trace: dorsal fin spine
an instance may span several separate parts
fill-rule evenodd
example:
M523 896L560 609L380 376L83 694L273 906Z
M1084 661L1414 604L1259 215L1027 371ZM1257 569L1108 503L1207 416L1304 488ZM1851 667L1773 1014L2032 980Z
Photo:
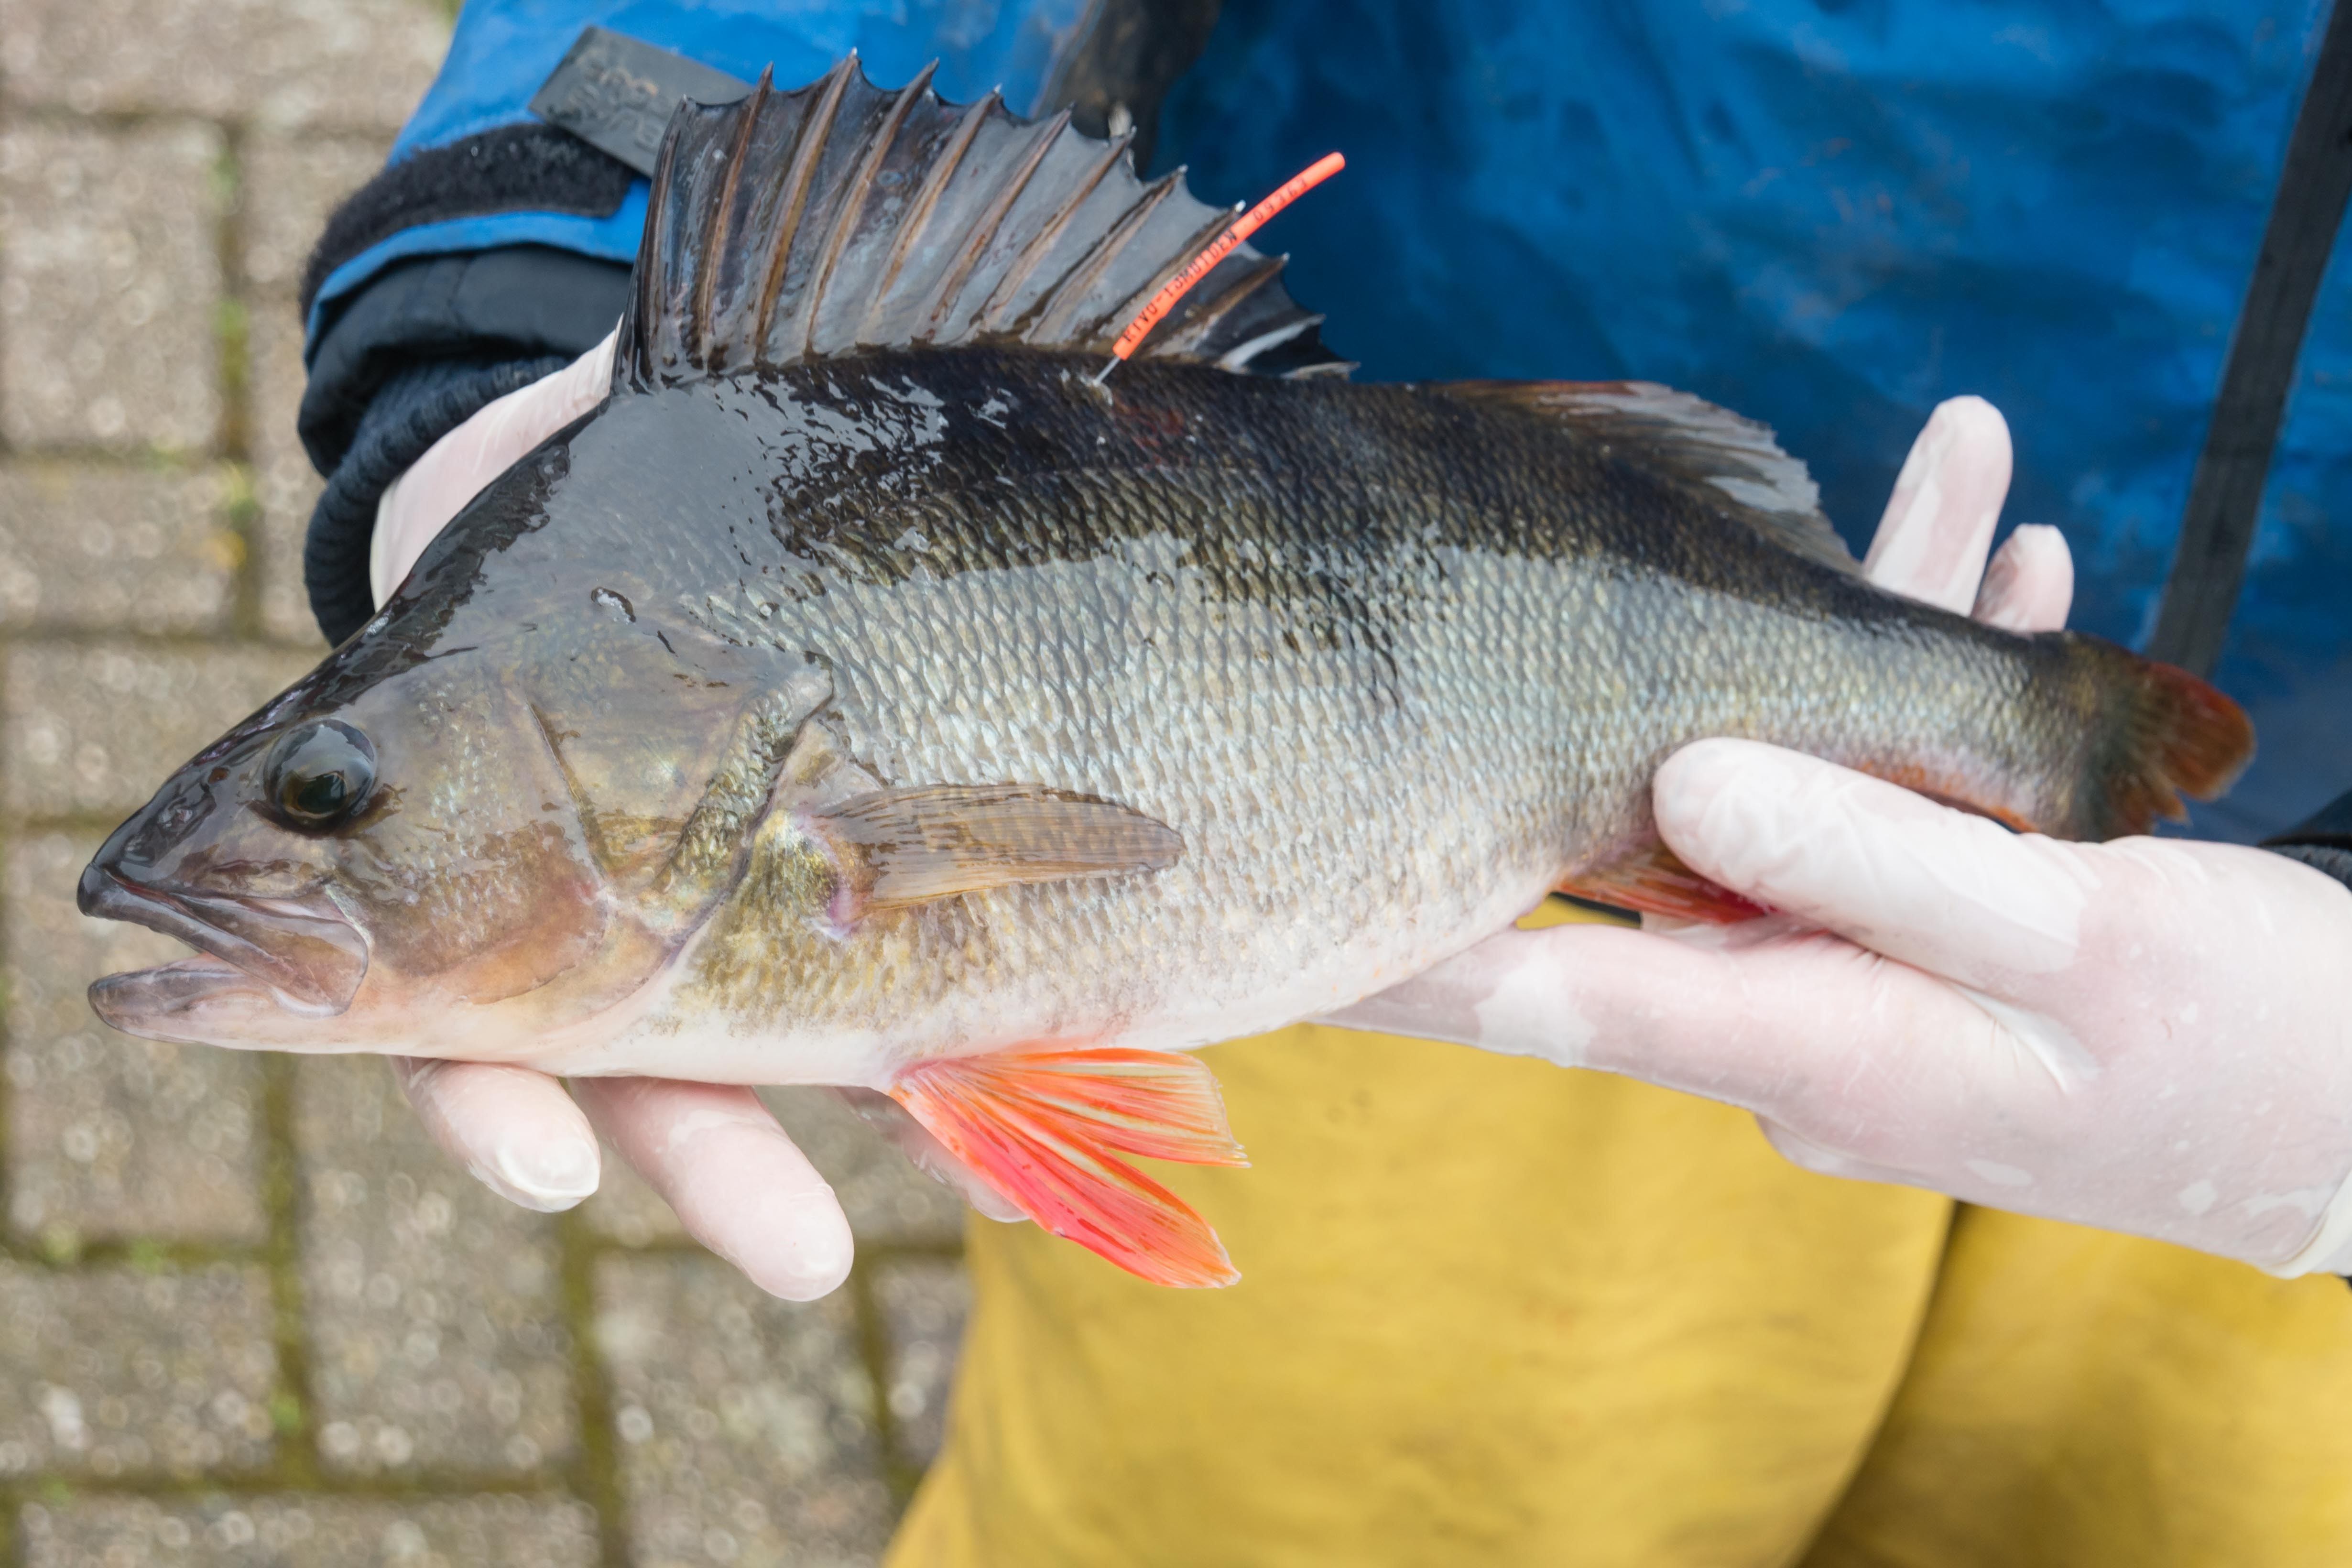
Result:
M1265 283L1281 275L1286 258L1270 255L1246 264L1225 288L1207 299L1197 292L1186 300L1192 309L1179 321L1162 324L1168 334L1158 345L1167 350L1183 350L1201 341L1213 327ZM1293 336L1321 321L1319 316L1310 320L1302 319L1279 330L1285 336ZM1251 344L1244 344L1222 356L1222 363Z
M807 216L809 191L828 142L853 73L858 68L854 52L830 72L816 110L801 127L782 192L781 213L773 225L751 341L764 349L772 327L774 309L790 254Z
M938 61L927 64L910 83L897 95L844 197L841 211L832 226L812 289L812 300L823 300L833 273L861 216L884 162L895 145L909 111L929 87ZM817 310L809 310L801 352L803 358L814 354L819 323Z
M1040 125L1026 153L1002 181L979 222L921 311L918 340L929 339L938 331L982 257L1045 158L1070 121L1071 110L1066 107Z
M745 160L743 155L759 123L756 112L741 116L741 126L730 153L723 181L714 201L702 237L703 256L719 257L729 226ZM698 269L691 316L697 342L708 344L715 341L712 299L720 269L707 264ZM772 95L772 70L764 70L753 94L755 103L763 103ZM689 362L705 370L715 369L690 357Z
M938 204L989 114L1002 101L993 90L969 107L960 119L942 154L937 159L911 206L908 220L901 224L877 289L873 291L866 317L856 336L859 342L866 342L906 261L926 230Z
M1037 304L1021 335L1034 342L1058 342L1078 325L1072 320L1076 307L1176 187L1181 171L1172 171L1149 184L1142 195ZM1183 254L1185 261L1232 222L1230 214L1219 213L1205 228L1206 237L1189 244ZM1094 326L1114 315L1123 317L1134 297L1129 295L1087 326Z
M1011 265L982 307L974 321L985 331L1005 331L1009 326L1006 319L1035 269L1063 235L1074 215L1127 151L1132 134L1113 138L1101 147L1087 172L1077 184L1074 194L1046 222Z

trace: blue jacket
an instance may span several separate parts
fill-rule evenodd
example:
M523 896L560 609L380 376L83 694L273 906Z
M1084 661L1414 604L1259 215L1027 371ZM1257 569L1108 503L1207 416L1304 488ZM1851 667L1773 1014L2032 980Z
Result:
M1680 385L1770 423L1822 481L1830 515L1861 546L1917 426L1942 397L1981 393L2009 416L2019 459L2008 520L2060 524L2078 561L2077 625L2128 643L2145 639L2326 5L2319 0L2112 0L2105 6L1975 0L1228 0L1204 56L1179 84L1161 116L1158 163L1183 163L1204 200L1252 199L1334 146L1350 163L1259 240L1293 254L1292 291L1330 317L1323 336L1372 377L1641 377ZM812 79L854 46L876 82L895 86L936 57L941 93L966 100L993 86L1026 111L1084 19L1085 0L470 0L446 65L394 156L528 119L524 104L583 25L594 21L749 79L772 62L780 85ZM2252 839L2305 816L2352 779L2352 266L2330 273L2305 348L2220 683L2254 713L2263 754L2230 800L2199 814L2200 833ZM609 218L521 212L410 227L339 266L320 288L313 328L393 258L534 243L626 262L644 215L643 182Z

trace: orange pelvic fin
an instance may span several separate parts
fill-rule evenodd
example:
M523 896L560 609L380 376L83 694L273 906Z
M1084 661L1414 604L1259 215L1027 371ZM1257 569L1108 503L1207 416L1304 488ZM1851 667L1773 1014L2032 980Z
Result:
M1663 842L1654 839L1616 859L1591 867L1560 884L1558 890L1579 899L1651 914L1716 924L1732 923L1759 916L1768 911L1746 898L1721 887L1687 868Z
M1192 1209L1115 1155L1125 1153L1192 1163L1239 1166L1248 1163L1231 1132L1213 1078L1204 1065L1188 1055L1133 1049L1002 1052L922 1064L902 1073L889 1092L939 1141L1040 1226L1156 1284L1189 1287L1223 1286L1240 1279L1215 1233Z

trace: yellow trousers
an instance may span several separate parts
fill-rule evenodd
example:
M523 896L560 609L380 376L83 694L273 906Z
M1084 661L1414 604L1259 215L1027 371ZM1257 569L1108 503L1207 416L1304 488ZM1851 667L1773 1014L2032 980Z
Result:
M1306 1026L1209 1051L1252 1168L1153 1170L1218 1226L1244 1278L1220 1292L1158 1289L1031 1226L971 1226L976 1303L950 1418L950 1439L892 1550L890 1568L1238 1564L1498 1564L1850 1568L2258 1568L2352 1564L2352 1291L2334 1278L2289 1282L2168 1247L1956 1205L1934 1194L1809 1175L1780 1161L1743 1113L1626 1080L1422 1042Z

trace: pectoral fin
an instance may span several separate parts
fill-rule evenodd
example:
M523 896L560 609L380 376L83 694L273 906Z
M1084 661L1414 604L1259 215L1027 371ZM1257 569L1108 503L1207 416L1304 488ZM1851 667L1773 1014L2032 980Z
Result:
M1160 870L1180 859L1184 843L1176 830L1117 802L1031 784L940 785L885 789L854 796L809 817L809 828L835 853L856 913L917 904L960 894L1020 884L1119 877Z
M1204 1065L1188 1055L1132 1049L1012 1052L926 1063L904 1072L889 1091L940 1142L1038 1224L1151 1282L1172 1286L1223 1286L1240 1278L1210 1226L1187 1205L1115 1155L1128 1153L1192 1163L1240 1166L1247 1162L1232 1135L1213 1079Z

